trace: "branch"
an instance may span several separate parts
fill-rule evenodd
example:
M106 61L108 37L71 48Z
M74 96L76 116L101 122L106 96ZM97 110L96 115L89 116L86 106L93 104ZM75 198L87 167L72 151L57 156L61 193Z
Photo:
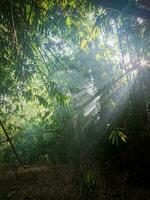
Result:
M13 38L16 40L12 42L14 43L15 42L16 43L16 47L20 46L19 45L17 37L17 34L15 26L14 18L13 11L13 6L12 8L13 4L12 0L10 0L11 6L10 4L11 8L10 6L11 10L11 13L12 25L14 33L13 34Z
M18 154L9 136L1 120L0 121L0 125L7 139L6 142L7 140L10 144L14 153L16 156L16 157L18 160L20 164L24 169L25 167L22 160L21 159Z

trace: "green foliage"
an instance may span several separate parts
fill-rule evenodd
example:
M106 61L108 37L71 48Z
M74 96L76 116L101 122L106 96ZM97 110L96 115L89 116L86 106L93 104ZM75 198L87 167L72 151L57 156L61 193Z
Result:
M72 24L72 19L68 16L66 20L66 23L69 28Z
M94 185L95 181L95 173L91 170L90 169L85 172L84 180L87 185L87 186L91 187L89 186Z
M109 140L111 140L112 144L116 144L118 147L119 143L119 140L125 142L127 141L127 135L124 133L119 129L116 129L112 131L109 137Z
M53 1L45 0L43 1L11 1L5 1L5 3L0 9L0 44L1 48L0 59L0 118L4 123L20 156L27 162L61 162L76 158L80 156L80 152L85 152L90 151L101 137L106 133L105 129L108 129L107 124L110 124L113 130L108 138L114 144L119 145L121 141L126 143L128 131L125 135L123 130L115 128L120 127L125 128L126 124L134 129L130 122L131 115L136 115L133 111L133 105L138 102L132 102L134 95L134 87L139 86L145 87L145 85L139 84L143 81L135 79L141 71L136 69L135 65L140 65L140 60L149 55L148 47L149 41L149 26L146 22L141 24L138 23L137 19L129 16L120 16L114 11L107 11L101 8L95 8L86 1L67 0ZM8 144L2 144L0 147L2 151L1 161L16 161ZM85 179L89 183L94 181L94 176L91 172L87 172ZM124 110L126 110L127 119L124 124L120 124L119 119L124 115ZM1 129L2 140L5 136Z

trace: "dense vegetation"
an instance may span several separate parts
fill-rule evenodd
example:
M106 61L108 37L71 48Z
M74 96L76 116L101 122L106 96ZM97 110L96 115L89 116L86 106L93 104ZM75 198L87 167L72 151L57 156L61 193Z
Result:
M100 176L111 173L112 176L120 173L127 174L127 182L147 186L150 173L149 169L150 163L149 155L150 145L149 127L150 121L150 66L149 62L150 52L150 24L148 19L127 14L126 9L121 12L102 7L94 1L78 0L42 0L11 1L2 0L0 4L0 107L0 164L5 164L30 166L34 164L51 165L65 164L75 166L78 174L81 169L86 188L92 196L92 187L96 182L96 170ZM85 199L92 199L86 196Z

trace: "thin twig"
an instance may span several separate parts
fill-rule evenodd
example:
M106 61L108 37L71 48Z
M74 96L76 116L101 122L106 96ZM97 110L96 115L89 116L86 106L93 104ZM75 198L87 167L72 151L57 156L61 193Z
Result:
M9 142L16 157L22 167L25 168L25 167L22 160L21 159L18 154L12 142L10 137L9 136L9 135L6 130L1 120L0 119L0 124L3 131L6 137L8 142Z
M10 5L11 10L11 14L12 22L13 30L14 32L13 37L15 40L16 46L19 46L18 39L17 40L17 35L15 25L14 19L13 10L12 6L13 4L12 0L10 0L11 5L10 3L11 7ZM13 42L14 44L14 41Z

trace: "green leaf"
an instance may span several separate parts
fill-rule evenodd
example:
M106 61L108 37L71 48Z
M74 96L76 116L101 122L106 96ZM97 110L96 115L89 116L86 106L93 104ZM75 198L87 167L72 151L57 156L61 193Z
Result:
M116 144L115 143L116 134L114 134L112 138L112 144Z
M112 142L112 144L116 144L118 147L119 143L119 138L124 142L126 142L127 138L127 135L125 134L121 131L120 130L122 129L119 129L115 130L117 129L114 130L110 133L109 140L113 141Z
M116 142L117 146L119 146L119 142L118 135L116 135Z
M75 0L71 0L70 5L72 8L76 8L76 1Z
M109 140L111 140L114 134L114 131L112 131L109 137Z
M27 91L24 93L24 95L26 99L27 100L31 101L32 99L32 93L31 89Z
M37 100L38 98L39 103L45 107L49 106L48 105L48 103L44 97L37 95L36 96Z
M127 138L127 135L121 131L119 131L119 135L122 141L125 142L126 142Z
M68 16L66 20L66 24L69 28L72 24L72 20L70 16Z

